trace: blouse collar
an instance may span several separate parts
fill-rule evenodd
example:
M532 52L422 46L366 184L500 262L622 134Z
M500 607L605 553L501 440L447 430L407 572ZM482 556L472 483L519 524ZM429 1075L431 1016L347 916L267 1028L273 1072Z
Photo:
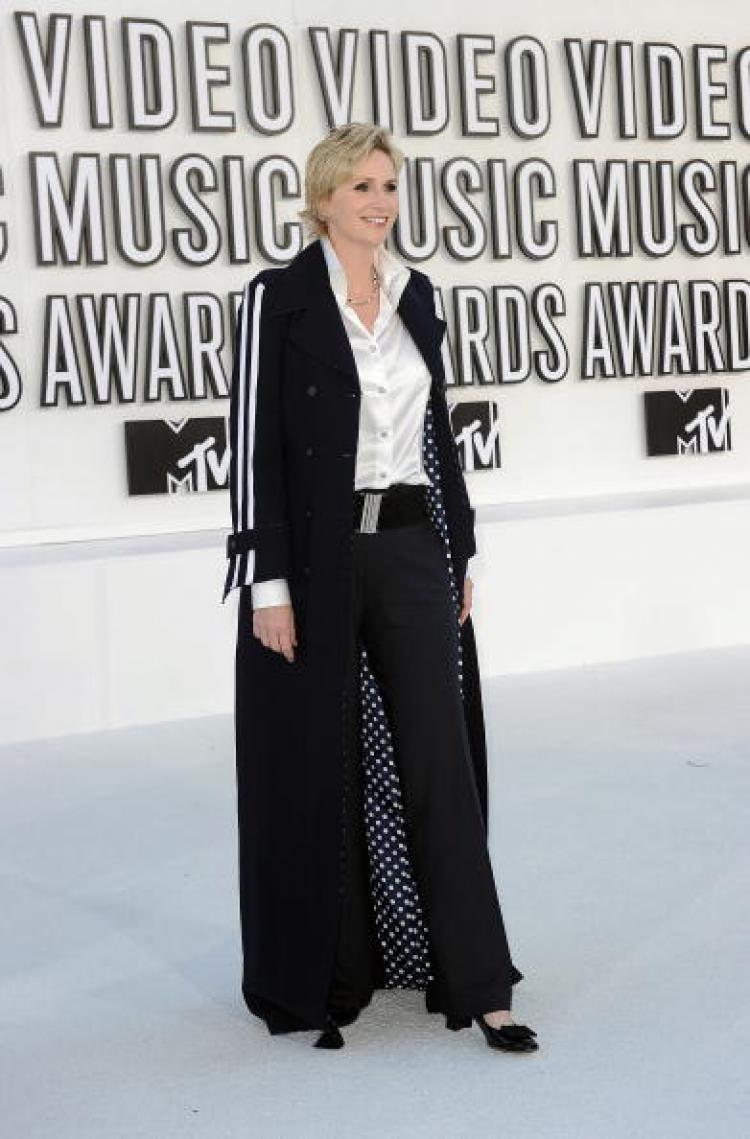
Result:
M408 282L411 269L392 254L382 244L375 249L375 262L382 287L392 307L396 308L403 290ZM321 234L320 239L328 270L332 289L339 303L343 306L347 304L347 281L345 271L330 239L326 234Z

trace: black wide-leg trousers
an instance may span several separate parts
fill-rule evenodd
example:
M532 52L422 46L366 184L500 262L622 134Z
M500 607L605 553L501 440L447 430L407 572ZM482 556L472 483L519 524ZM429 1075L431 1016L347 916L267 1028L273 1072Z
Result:
M360 732L354 649L358 635L363 639L373 673L380 687L394 742L394 756L399 775L410 858L429 934L430 958L441 1011L463 1017L511 1007L512 964L492 869L469 749L457 669L458 631L444 546L430 519L369 533L353 533L354 597L347 690L346 809L342 855L343 885L336 956L329 996L330 1008L360 1007L382 983L382 961L377 948L365 831L362 756L356 744Z

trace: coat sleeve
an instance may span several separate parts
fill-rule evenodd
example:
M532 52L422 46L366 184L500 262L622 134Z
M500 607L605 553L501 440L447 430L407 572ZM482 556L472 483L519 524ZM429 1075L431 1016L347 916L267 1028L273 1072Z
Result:
M227 567L222 603L233 588L289 576L289 537L281 399L282 363L282 322L269 315L267 297L274 270L262 270L246 285L240 307L234 349L230 394L229 425L229 482L232 532L227 539Z

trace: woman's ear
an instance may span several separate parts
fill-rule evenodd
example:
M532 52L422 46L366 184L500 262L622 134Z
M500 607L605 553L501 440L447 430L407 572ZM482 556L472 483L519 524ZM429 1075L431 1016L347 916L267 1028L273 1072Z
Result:
M328 210L330 203L330 194L325 197L320 199L317 204L316 211L318 218L323 221L328 221Z

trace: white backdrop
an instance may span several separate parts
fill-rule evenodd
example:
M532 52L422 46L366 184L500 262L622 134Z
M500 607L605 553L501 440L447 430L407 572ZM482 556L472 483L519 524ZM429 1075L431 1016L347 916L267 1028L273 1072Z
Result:
M0 116L0 223L7 248L0 265L0 506L0 662L4 677L0 741L231 710L235 598L220 606L228 493L128 496L122 423L127 420L226 414L227 400L207 382L205 399L192 399L183 306L185 293L218 297L229 341L232 297L273 252L271 241L295 240L296 214L306 151L342 111L323 95L325 39L317 67L309 28L327 27L335 54L340 28L352 29L352 103L343 94L343 118L373 118L369 48L372 10L356 2L326 8L326 25L289 4L275 5L272 25L288 40L293 113L286 130L263 134L260 92L251 89L253 123L247 113L242 36L269 16L236 4L156 3L141 11L113 3L89 30L95 46L106 42L110 84L93 86L94 107L113 127L92 129L84 18L102 10L63 3L3 7L0 16L0 97L11 113ZM413 178L420 158L436 199L425 198L429 257L413 261L432 275L449 325L445 364L456 373L455 400L493 398L499 408L502 467L466 476L478 519L475 618L484 675L743 643L750 639L745 568L748 553L750 380L747 371L581 379L585 288L588 283L675 281L685 302L688 281L744 281L748 233L740 223L735 253L722 252L725 232L715 193L706 195L719 221L719 245L710 256L693 257L680 241L667 257L647 256L634 234L632 256L578 255L573 160L595 162L672 162L676 173L690 160L737 164L740 205L747 143L735 63L743 58L743 8L732 2L711 9L688 3L634 4L619 12L575 1L557 8L529 2L512 25L496 21L483 3L462 4L460 26L428 5L378 13L375 59L390 61L391 90L378 88ZM489 323L483 384L472 373L458 304L470 289L493 322L493 289L513 287L528 298L545 283L565 302L556 324L570 358L560 382L499 383L502 337ZM95 234L79 265L44 264L43 224L34 229L42 175L54 178L53 162L33 155L55 155L62 185L69 187L75 156L100 156L104 249L97 255ZM723 386L730 395L732 451L656 458L646 456L643 391ZM95 402L76 297L140 294L141 320L132 401ZM167 249L152 265L133 266L119 253L109 170L114 155L160 156ZM175 121L159 130L130 130L121 17L160 21L174 43ZM503 161L511 197L517 171L534 159L554 174L555 196L535 203L536 224L557 223L557 249L548 259L528 256L512 208L508 256L492 258L492 239L502 245L503 227L493 230L488 177ZM222 247L207 263L185 264L172 245L176 230L198 231L174 197L169 177L186 155L203 155L217 172L217 189L205 193ZM649 138L643 48L644 41L673 44L685 61L686 129L676 138ZM446 59L446 127L418 135L415 91L406 99L400 35L428 32ZM519 137L506 92L512 40L533 36L546 62L551 123L538 137ZM600 137L581 138L564 41L607 40ZM195 130L187 40L187 22L227 24L228 43L213 42L207 55L215 71L210 101L214 114L234 114L234 131ZM30 80L35 60L25 61L14 13L36 13L43 48L53 13L70 14L67 69L48 55L49 103L37 109ZM482 187L466 197L487 240L478 257L451 257L443 228L463 223L447 198L458 158L471 162ZM712 64L712 121L728 124L730 138L697 138L693 45L725 45L727 61ZM148 348L150 297L171 297L180 367L158 385ZM467 135L462 120L461 36L485 37L475 65L484 85L474 104L484 120L497 119L500 134ZM614 47L635 29L635 138L619 138ZM243 264L235 212L235 264L230 259L225 158L245 184L249 262ZM48 297L67 297L75 352L51 362L45 328ZM284 199L263 179L273 155L290 179ZM60 125L41 126L40 112L55 120L54 75L61 80ZM420 236L419 218L403 232L404 257ZM677 224L697 221L678 199ZM77 390L84 402L69 406L64 390ZM402 183L402 217L414 213ZM546 342L534 328L530 348L540 351ZM12 396L14 368L23 388Z

